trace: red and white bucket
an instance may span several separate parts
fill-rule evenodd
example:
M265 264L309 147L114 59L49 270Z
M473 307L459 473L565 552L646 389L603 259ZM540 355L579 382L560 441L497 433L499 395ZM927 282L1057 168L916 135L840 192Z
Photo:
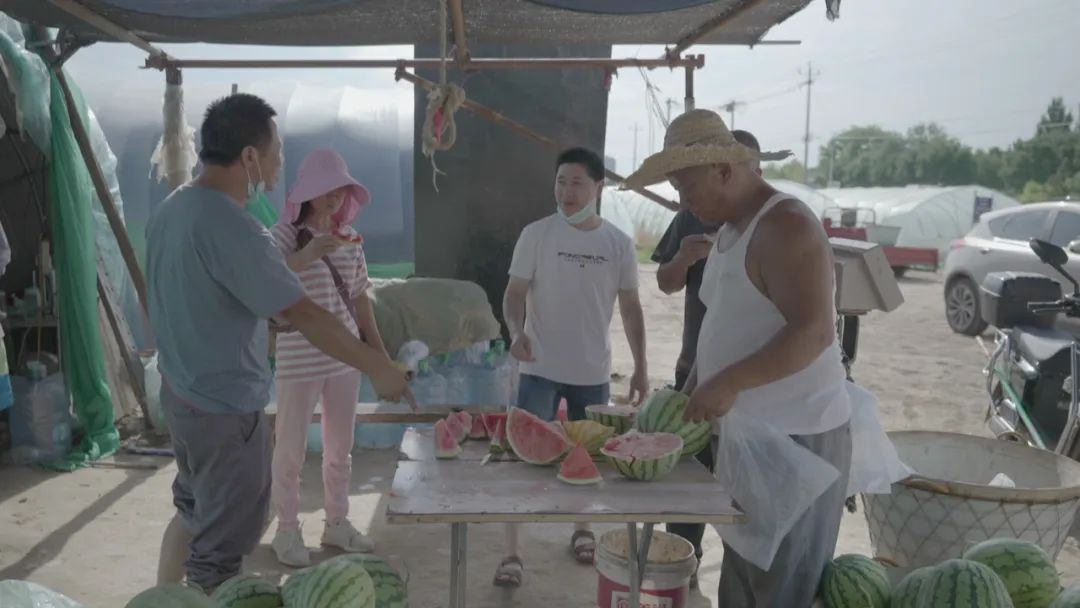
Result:
M597 545L595 564L598 573L597 608L686 608L690 579L698 566L692 545L681 537L660 531L653 530L640 595L640 607L629 606L629 588L630 574L628 558L629 550L628 531L624 528L611 531L602 535Z

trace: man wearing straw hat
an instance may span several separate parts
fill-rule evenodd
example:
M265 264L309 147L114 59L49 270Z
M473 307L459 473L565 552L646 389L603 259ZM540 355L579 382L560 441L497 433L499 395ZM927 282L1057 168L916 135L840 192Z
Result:
M699 332L706 308L699 296L700 287L705 267L705 260L712 246L714 235L720 229L720 224L708 224L703 222L686 209L681 209L675 216L657 245L651 257L652 261L659 264L657 272L657 282L660 290L669 295L685 289L682 346L675 370L674 385L675 390L683 390L695 360ZM681 523L667 525L667 530L690 541L694 547L699 563L703 553L701 543L705 528L705 524ZM736 141L760 153L759 143L752 134L744 130L733 130L732 134ZM712 471L714 451L710 444L696 455L697 460ZM750 165L760 175L760 163L755 159ZM691 588L697 588L697 572L690 579Z
M666 134L663 151L650 157L627 180L626 187L641 187L669 180L679 193L681 206L706 223L723 224L710 247L700 293L707 310L701 326L695 368L684 390L692 396L685 416L691 420L713 420L718 434L718 478L725 480L722 469L735 463L746 473L728 475L730 493L747 515L747 525L721 529L725 544L718 598L720 606L791 608L811 606L826 562L832 557L837 540L851 462L850 401L835 332L834 283L831 249L819 220L805 204L772 188L754 168L757 161L783 158L790 153L761 153L737 142L717 113L695 109L673 120ZM831 466L814 489L778 486L785 471L753 459L755 452L724 452L740 447L739 432L764 427L777 438L777 452L790 456L784 467L793 471L802 466ZM790 521L762 521L796 499L805 500Z

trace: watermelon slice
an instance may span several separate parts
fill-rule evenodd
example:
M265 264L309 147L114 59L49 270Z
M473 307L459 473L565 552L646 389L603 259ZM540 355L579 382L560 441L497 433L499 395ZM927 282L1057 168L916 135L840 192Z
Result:
M491 433L491 441L489 447L489 454L500 455L506 452L509 448L506 440L505 427L505 418L496 421L495 431Z
M579 442L570 452L564 460L557 475L558 479L566 483L577 485L597 484L602 480L601 474L584 445Z
M444 421L451 434L459 443L464 441L468 437L470 429L471 421L468 424L455 414L450 414Z
M557 461L571 446L565 434L558 425L547 422L520 408L512 408L507 418L506 433L509 444L520 459L531 464L546 465Z
M360 246L363 242L363 237L355 232L350 226L340 226L333 230L332 234L341 246Z
M631 406L588 405L585 409L587 419L613 428L616 435L622 434L628 431L632 428L637 409Z
M505 422L507 418L507 413L495 413L491 414L487 413L481 415L484 421L488 436L490 437L494 435L500 420L505 427Z
M452 418L436 421L434 437L436 458L443 459L448 459L455 458L463 451L455 433L451 427L450 421Z
M468 439L479 440L487 439L489 436L483 415L478 415L473 417L472 418L472 424Z

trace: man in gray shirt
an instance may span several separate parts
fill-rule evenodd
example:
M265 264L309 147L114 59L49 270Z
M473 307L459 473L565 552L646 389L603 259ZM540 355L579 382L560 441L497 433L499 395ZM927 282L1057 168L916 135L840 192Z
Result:
M282 317L320 350L368 374L380 395L393 400L409 395L404 377L382 353L360 341L331 314L311 301L264 226L246 209L276 185L282 162L282 145L270 105L254 95L235 94L210 104L201 127L201 175L173 192L154 212L147 226L147 271L150 321L157 341L162 382L161 400L172 439L178 471L172 488L177 514L164 534L158 582L179 582L185 569L188 584L208 592L239 572L242 558L257 545L267 518L270 496L271 430L262 411L268 403L272 375L268 361L268 317Z

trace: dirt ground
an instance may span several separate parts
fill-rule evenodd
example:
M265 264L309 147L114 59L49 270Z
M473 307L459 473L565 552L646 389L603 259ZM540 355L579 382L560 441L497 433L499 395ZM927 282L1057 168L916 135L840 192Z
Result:
M138 591L154 583L160 535L171 514L170 485L175 467L163 459L143 458L133 462L158 464L158 469L88 469L60 476L25 468L0 468L0 579L29 579L64 593L92 608L120 608ZM983 426L982 354L974 341L951 334L944 322L939 278L918 273L901 281L906 303L892 314L873 314L864 319L860 350L854 370L855 380L879 396L887 429L939 429L980 435L986 432ZM469 607L553 607L589 608L595 606L596 576L591 567L573 564L567 551L570 529L566 526L536 525L526 527L526 583L514 593L493 588L491 578L500 556L501 526L471 527L469 532ZM351 502L353 522L372 533L380 553L408 566L411 606L419 608L446 606L449 565L449 529L445 526L388 526L384 521L385 498L393 475L396 451L356 451ZM669 383L681 335L682 296L666 297L655 288L654 267L642 266L642 293L648 328L648 350L653 387ZM315 456L305 465L303 507L308 545L316 547L321 529L319 457ZM706 537L706 553L701 570L701 590L692 596L691 607L714 606L721 557L720 540L710 528ZM838 552L870 553L870 544L861 510L845 517ZM248 561L246 568L275 578L289 572L277 564L269 547L272 530ZM1071 539L1057 562L1067 581L1080 581L1080 548ZM612 330L616 373L627 377L631 370L629 353L617 317Z

